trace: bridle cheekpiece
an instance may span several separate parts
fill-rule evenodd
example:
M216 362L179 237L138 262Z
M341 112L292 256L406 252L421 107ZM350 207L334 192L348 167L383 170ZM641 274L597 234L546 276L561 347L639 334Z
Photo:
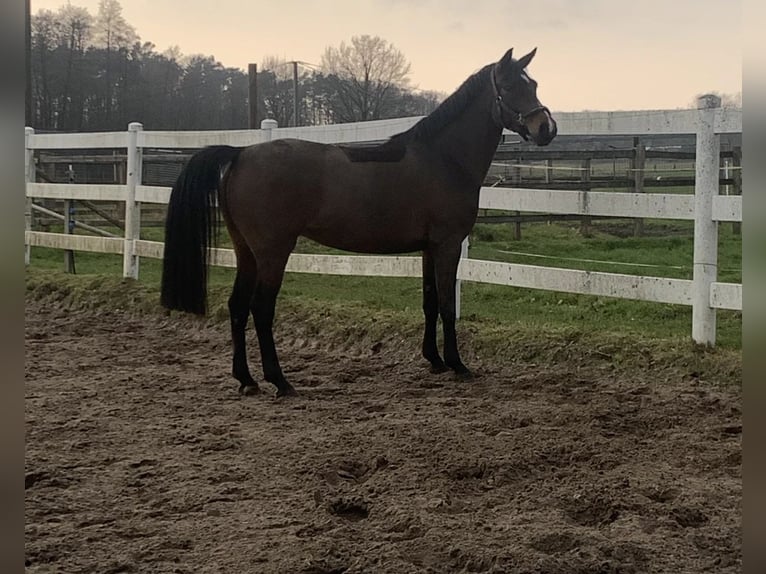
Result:
M545 106L541 105L525 112L521 112L516 110L504 101L497 84L495 73L497 66L494 66L490 74L494 95L494 101L497 106L500 123L503 128L507 127L503 121L503 112L511 114L511 126L515 123L525 130L517 132L526 140L528 140L528 130L526 124L526 120L531 116L542 111L550 114L549 109Z

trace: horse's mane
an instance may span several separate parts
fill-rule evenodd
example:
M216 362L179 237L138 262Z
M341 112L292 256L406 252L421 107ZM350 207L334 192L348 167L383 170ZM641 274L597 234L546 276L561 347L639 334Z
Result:
M430 114L422 119L407 131L392 137L406 137L411 141L426 141L431 139L435 136L459 114L463 111L476 96L487 84L487 78L494 64L489 64L465 80L457 90L446 99Z
M486 85L487 79L493 64L489 64L465 80L457 90L446 99L431 113L419 121L407 131L394 135L388 140L378 145L363 145L359 146L349 145L340 146L352 162L376 161L381 162L393 162L401 160L406 150L406 143L414 141L430 141L459 114L460 114Z

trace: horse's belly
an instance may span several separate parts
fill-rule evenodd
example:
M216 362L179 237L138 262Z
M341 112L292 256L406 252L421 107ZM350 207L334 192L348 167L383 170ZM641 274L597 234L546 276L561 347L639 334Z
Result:
M378 212L361 214L346 211L346 215L336 213L333 217L324 217L320 215L308 225L303 234L310 239L326 246L347 251L367 253L403 253L421 250L425 247L427 237L425 224L415 214Z

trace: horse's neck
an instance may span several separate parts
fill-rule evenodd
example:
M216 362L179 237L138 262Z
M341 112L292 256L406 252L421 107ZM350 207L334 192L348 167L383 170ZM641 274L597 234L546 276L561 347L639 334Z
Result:
M480 186L484 179L493 159L502 134L502 130L493 119L491 110L492 102L490 94L484 93L478 97L445 129L438 135L436 143L440 150L452 162L457 163L464 173L475 187Z

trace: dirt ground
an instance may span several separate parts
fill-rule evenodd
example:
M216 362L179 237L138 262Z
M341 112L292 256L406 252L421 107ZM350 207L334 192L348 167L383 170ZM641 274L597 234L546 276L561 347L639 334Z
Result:
M562 574L737 572L741 569L741 399L739 390L689 376L658 382L650 370L619 377L602 365L589 368L511 361L506 364L471 363L481 376L472 382L457 382L449 375L431 375L410 345L334 343L330 340L308 341L290 321L278 325L284 368L301 397L275 400L270 386L258 397L239 397L230 370L229 336L225 327L157 316L134 316L118 311L68 311L26 301L26 572L96 573L341 573L490 572ZM259 365L251 337L251 366Z

